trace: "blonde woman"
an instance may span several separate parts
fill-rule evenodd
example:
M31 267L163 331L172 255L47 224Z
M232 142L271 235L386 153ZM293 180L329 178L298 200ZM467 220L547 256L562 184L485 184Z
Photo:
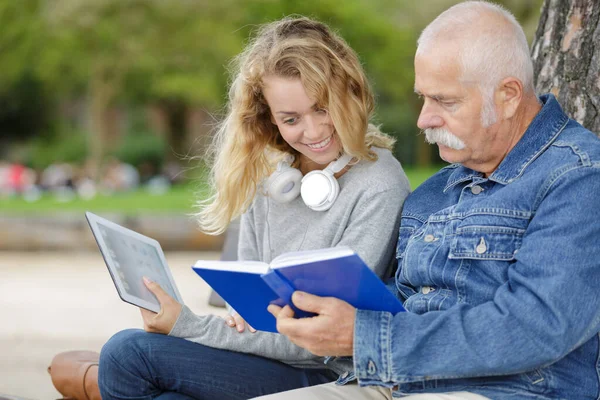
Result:
M198 217L203 231L222 233L231 221L241 215L239 259L269 262L280 253L345 245L355 250L376 273L385 278L392 263L402 203L409 192L409 185L400 165L391 154L392 140L370 124L373 108L373 96L356 53L324 24L305 18L287 19L262 26L255 38L236 60L233 80L229 93L228 113L218 130L213 148L212 196L200 205ZM352 361L347 359L324 359L292 344L282 335L246 329L240 317L223 319L213 316L197 316L170 297L154 282L145 283L160 301L163 309L157 314L142 309L145 330L127 330L114 335L101 351L98 380L103 399L242 399L332 381L342 373L345 380L351 378ZM329 189L321 187L319 182L328 182Z

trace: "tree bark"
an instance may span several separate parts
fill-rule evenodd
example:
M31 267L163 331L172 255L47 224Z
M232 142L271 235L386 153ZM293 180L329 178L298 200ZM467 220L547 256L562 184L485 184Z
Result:
M545 0L543 5L539 23L532 48L532 54L537 93L551 92L556 96L566 113L596 134L600 134L600 0Z

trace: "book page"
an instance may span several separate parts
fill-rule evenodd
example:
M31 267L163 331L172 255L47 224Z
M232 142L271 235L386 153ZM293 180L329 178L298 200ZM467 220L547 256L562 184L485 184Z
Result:
M355 254L353 250L345 246L341 246L337 247L294 252L284 253L272 260L271 265L271 269L281 268L292 265L305 264L317 261L324 260L333 259L348 256Z
M265 263L256 261L226 261L204 260L198 260L193 267L221 271L244 272L258 274L265 274L269 269L269 265Z

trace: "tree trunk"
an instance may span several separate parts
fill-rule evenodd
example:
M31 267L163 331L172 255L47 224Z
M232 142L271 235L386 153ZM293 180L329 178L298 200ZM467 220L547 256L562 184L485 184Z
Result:
M90 109L91 125L88 138L88 153L90 168L90 172L94 180L98 180L101 165L105 155L109 140L108 125L106 120L107 116L107 111L115 96L117 84L105 78L106 73L102 68L97 67L92 74L89 87L90 95L89 105Z
M186 148L186 122L188 110L188 106L183 101L177 100L166 100L162 102L167 115L168 130L167 135L167 152L166 157L167 161L173 161L178 162L183 158L189 156L189 149Z
M596 134L600 134L600 0L545 0L543 5L539 23L532 48L532 56L534 64L534 76L536 80L536 92L541 93L551 92L556 96L566 113Z

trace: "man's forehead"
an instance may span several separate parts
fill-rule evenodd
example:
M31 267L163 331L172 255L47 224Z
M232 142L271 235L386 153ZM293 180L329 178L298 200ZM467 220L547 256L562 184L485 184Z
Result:
M458 71L460 68L460 63L459 48L451 44L443 45L430 47L425 51L419 51L415 56L414 62L415 67L420 66L428 69L445 70L445 72L452 71Z
M415 92L421 94L448 87L460 86L460 75L457 67L447 64L445 65L430 57L426 59L420 57L421 61L415 61L415 82L414 86Z
M463 73L457 53L452 53L451 49L445 48L444 50L415 55L415 79L414 90L416 94L442 98L449 97L463 96L465 92L477 87L478 82L467 80Z

